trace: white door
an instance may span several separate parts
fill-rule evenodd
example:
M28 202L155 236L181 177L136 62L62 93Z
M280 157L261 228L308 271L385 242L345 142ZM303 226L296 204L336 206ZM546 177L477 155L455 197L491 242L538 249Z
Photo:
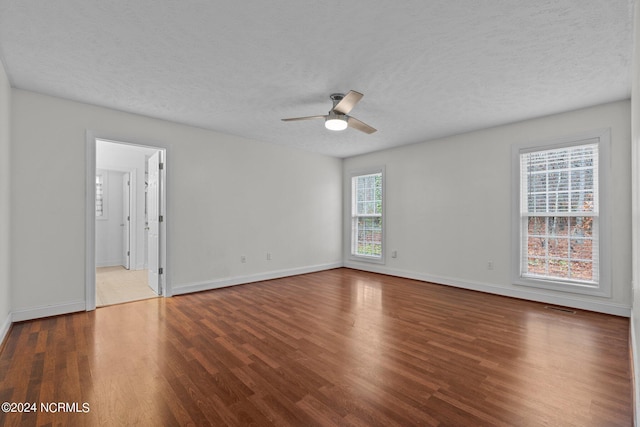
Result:
M123 176L123 218L122 222L123 244L123 258L124 262L123 265L126 269L130 269L130 228L131 221L130 204L130 199L131 195L130 190L130 174L126 172Z
M159 236L160 224L162 214L160 208L161 201L160 197L161 193L160 167L161 163L161 152L157 152L148 159L148 183L147 192L148 214L148 284L155 293L160 294L160 278L159 274L160 264L160 240Z

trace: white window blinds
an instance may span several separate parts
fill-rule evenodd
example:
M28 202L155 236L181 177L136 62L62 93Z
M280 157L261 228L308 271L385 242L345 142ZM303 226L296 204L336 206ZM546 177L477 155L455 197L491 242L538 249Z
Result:
M104 180L103 175L97 175L96 178L96 217L101 218L105 216L104 203Z

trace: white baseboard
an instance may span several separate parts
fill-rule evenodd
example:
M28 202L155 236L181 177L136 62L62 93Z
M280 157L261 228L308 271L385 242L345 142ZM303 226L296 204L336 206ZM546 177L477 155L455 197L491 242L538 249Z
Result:
M4 321L0 326L0 348L1 348L8 333L12 323L12 315L13 314L9 313Z
M124 264L122 259L117 259L119 260L114 260L96 261L96 267L104 267L121 266Z
M342 262L339 262L298 268L280 270L244 276L240 276L179 285L172 285L171 292L172 295L177 295L203 291L238 285L298 275L339 268L343 266Z
M421 273L390 268L383 265L377 265L373 264L367 265L346 261L344 266L348 268L395 276L456 287L504 296L585 310L620 316L626 317L630 317L631 313L631 307L626 305L604 301L590 301L574 298L567 296L553 295L527 289L523 289L507 288L485 283L468 281L447 277L437 276Z
M11 320L14 322L29 320L46 317L72 313L86 310L86 304L84 300L61 304L49 305L17 310L12 312Z
M347 261L346 263L339 262L254 274L172 286L172 295L177 295L209 290L225 287L310 273L343 267L434 283L505 296L592 311L627 317L631 317L631 308L625 305L608 302L589 301L576 299L566 296L549 295L538 292L520 289L509 289L485 283L467 281L390 268L379 265L364 265ZM22 321L77 312L86 310L86 302L82 300L60 304L35 307L17 310L13 311L0 327L0 338L3 339L9 329L12 322ZM639 367L635 360L638 356L634 346L634 367Z

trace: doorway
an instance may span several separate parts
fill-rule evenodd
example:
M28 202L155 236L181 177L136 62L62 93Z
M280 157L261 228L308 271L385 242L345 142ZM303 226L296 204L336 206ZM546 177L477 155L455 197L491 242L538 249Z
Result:
M97 307L156 297L167 294L163 271L166 264L166 228L165 217L166 197L165 172L166 152L162 148L100 138L87 131L87 232L86 303L87 311Z

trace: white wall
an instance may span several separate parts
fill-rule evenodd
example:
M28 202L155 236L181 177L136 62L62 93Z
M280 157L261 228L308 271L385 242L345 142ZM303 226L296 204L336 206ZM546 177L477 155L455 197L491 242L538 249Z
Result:
M2 63L0 61L0 345L10 325L11 300L10 261L10 207L10 141L11 135L10 128L11 88Z
M16 318L28 318L46 313L75 310L85 300L85 133L88 129L105 138L166 148L168 253L167 280L175 293L335 266L341 263L341 201L342 160L279 146L14 89L12 118L13 136L11 156L12 174L12 299ZM266 261L266 251L272 252L272 261ZM240 263L241 254L247 257L247 263Z
M631 341L633 361L635 406L634 425L638 425L638 411L640 411L640 292L640 0L636 0L634 4L634 48L633 59L631 112L632 142L632 232L633 246L632 251L633 305L631 317Z
M123 177L124 173L111 170L99 169L97 173L102 173L106 183L106 190L104 196L107 201L104 207L106 215L102 218L96 218L96 266L100 267L124 265L124 248L123 233L124 229L123 196Z
M624 315L629 315L631 303L631 240L630 236L631 218L630 105L628 100L509 125L346 159L344 163L344 246L345 262L348 266L513 296ZM511 145L524 142L552 139L600 128L611 128L612 137L613 203L612 269L613 287L611 298L590 297L511 285ZM348 261L350 235L349 170L386 165L386 264L382 266ZM399 252L395 260L388 256L393 249ZM487 261L492 261L495 269L487 270Z

